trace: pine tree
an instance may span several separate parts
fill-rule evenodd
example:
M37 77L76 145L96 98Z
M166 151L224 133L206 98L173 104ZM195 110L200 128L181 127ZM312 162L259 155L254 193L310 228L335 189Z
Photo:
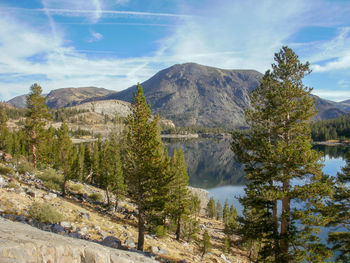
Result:
M204 234L203 235L203 239L201 243L201 253L202 253L201 257L203 258L205 254L209 252L211 250L212 244L211 246L210 236L208 232L208 230L205 230Z
M222 213L223 211L222 206L219 200L218 200L216 204L216 218L217 220L222 219Z
M216 213L217 215L216 210L215 201L213 197L210 197L209 201L207 205L207 214L209 218L216 218Z
M102 152L101 148L102 144L100 138L99 138L97 142L94 143L93 154L92 152L91 169L92 171L90 181L93 184L98 185L99 181L100 181L99 178L101 170L101 161L102 161L100 153Z
M170 186L170 201L168 207L169 212L171 217L177 225L176 232L176 240L180 240L182 225L183 217L190 212L188 210L190 200L190 196L189 191L187 187L189 178L185 158L181 148L177 152L175 148L172 158L170 162L170 171L172 180Z
M222 216L224 224L227 225L229 221L229 207L228 200L226 199L223 210L223 216Z
M314 101L310 95L311 90L302 84L302 78L310 72L308 63L302 64L295 53L289 47L283 47L275 56L276 64L272 65L272 72L266 72L258 88L250 94L252 109L246 112L246 120L250 127L250 134L244 134L238 131L233 133L232 149L235 153L238 160L245 165L246 177L248 181L246 189L246 196L241 201L244 206L246 216L243 228L247 236L260 242L259 260L267 260L271 262L297 262L305 260L313 260L314 256L327 257L329 254L316 236L317 226L325 223L318 213L323 206L322 197L330 195L332 191L329 179L321 172L320 155L311 149L312 144L309 124L310 118L315 115ZM278 214L278 199L282 204L281 210ZM292 180L299 180L305 183L292 184ZM295 207L291 207L291 202L295 203ZM295 226L299 221L301 226ZM322 253L320 248L325 249Z
M71 139L70 138L67 124L64 121L58 131L58 148L59 162L59 166L63 171L64 178L62 186L62 195L65 196L66 194L66 185L67 181L73 178L74 176L71 171L73 161L76 156L74 156L73 148Z
M0 111L0 149L1 149L7 152L11 152L9 150L11 142L10 135L11 135L8 129L7 124L8 118L7 118L5 106L1 106Z
M108 203L110 207L110 193L114 193L116 198L115 205L115 209L117 209L119 200L125 196L126 186L124 182L124 178L123 176L119 150L118 144L117 144L115 139L112 139L104 143L102 147L101 158L103 161L101 162L100 181L100 185L105 189Z
M338 251L337 260L340 262L350 262L350 231L349 233L350 225L350 159L350 150L346 155L346 166L342 168L342 172L337 174L334 199L330 202L327 208L327 216L331 216L331 220L328 226L333 227L330 232L328 236L328 243L332 244L332 251Z
M150 107L147 103L143 93L142 87L138 84L137 89L132 101L132 112L127 119L127 133L125 143L125 151L123 165L125 177L128 185L129 195L133 203L135 203L138 209L138 250L143 250L144 244L145 222L152 223L158 219L163 221L157 217L163 210L169 198L169 187L170 179L167 175L168 159L164 154L164 148L160 136L160 130L158 122L158 117L151 119L151 114Z
M34 168L38 167L37 166L37 148L42 136L43 129L46 122L50 117L47 108L45 104L45 99L42 95L42 89L38 84L33 84L30 89L30 92L26 99L27 99L27 109L25 128L27 133L27 137L29 141L31 148L32 160Z

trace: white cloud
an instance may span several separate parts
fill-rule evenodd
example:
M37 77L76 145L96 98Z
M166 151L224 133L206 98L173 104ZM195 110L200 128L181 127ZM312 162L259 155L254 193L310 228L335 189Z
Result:
M103 35L100 33L92 31L91 34L91 38L87 41L90 42L94 42L99 41L103 39Z

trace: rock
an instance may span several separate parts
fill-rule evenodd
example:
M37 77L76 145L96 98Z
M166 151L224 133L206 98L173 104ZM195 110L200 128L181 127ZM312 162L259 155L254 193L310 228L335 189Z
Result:
M132 248L136 248L136 244L135 243L132 239L128 237L124 242L124 245L129 247Z
M53 224L51 227L52 232L57 233L65 233L66 231L64 227L62 225L58 224Z
M76 231L81 235L84 236L88 234L89 228L86 226L84 226L84 227Z
M43 198L44 200L49 201L53 199L57 198L57 195L53 193L50 193L43 196Z
M64 221L60 223L61 226L66 229L71 229L72 227L71 223L66 221Z
M227 263L232 263L228 260L227 260L226 256L223 254L221 254L220 258L223 259L224 262Z
M34 198L35 198L36 194L35 191L31 190L33 189L27 188L25 192L26 192L26 194Z
M159 247L158 255L159 254L164 255L168 255L169 253L169 251L161 248Z
M1 176L0 177L0 188L4 187L7 183L6 183L5 179Z
M15 216L15 220L19 222L22 222L23 223L27 221L27 218L25 216L21 215L17 216Z
M101 243L102 245L110 247L119 249L121 246L121 240L120 240L117 238L113 236L108 236L104 238Z
M159 248L155 246L152 246L151 248L151 252L155 254L157 254L159 252Z
M48 232L42 231L25 224L10 221L0 217L0 262L22 263L23 262L54 262L61 263L66 262L105 263L131 263L136 262L153 263L157 261L150 259L142 254L119 250L114 249L99 245L99 244L79 239L75 239Z
M86 212L82 212L81 211L80 216L82 219L86 219L89 220L90 218L90 214Z
M99 225L95 225L94 227L96 231L101 231L101 227Z
M202 231L206 229L205 225L200 224L202 225L200 225L200 230L202 230Z

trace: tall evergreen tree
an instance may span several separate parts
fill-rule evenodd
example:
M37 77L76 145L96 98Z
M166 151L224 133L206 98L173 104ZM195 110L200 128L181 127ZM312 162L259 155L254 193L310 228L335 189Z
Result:
M177 150L175 148L170 164L170 168L171 176L172 180L170 186L170 201L168 207L168 209L172 218L176 223L177 226L176 231L176 240L180 240L181 234L182 225L184 217L189 212L188 210L190 199L190 195L189 191L187 187L189 178L185 158L181 148Z
M218 200L216 204L216 218L217 220L222 219L223 211L222 205L221 204L219 200Z
M42 134L44 126L46 122L50 117L47 107L45 104L45 99L42 95L42 89L38 84L33 84L30 88L30 92L26 99L27 104L27 108L25 128L27 133L28 138L31 148L32 160L34 168L38 167L37 166L37 148L39 143L42 138Z
M331 221L328 226L332 227L330 232L328 236L328 242L333 245L332 250L338 251L337 259L340 262L350 262L350 150L346 155L346 166L342 168L342 172L338 174L336 179L335 194L333 200L329 204L329 206L325 209L328 210L327 216L331 216Z
M157 214L162 212L169 197L169 187L170 179L167 175L168 159L164 154L164 148L160 136L160 130L157 117L152 120L151 115L150 107L147 103L143 93L142 87L138 84L137 89L132 101L132 112L127 119L127 132L125 144L125 151L123 163L124 172L129 191L129 195L133 203L135 203L138 209L138 250L143 250L144 242L145 225L146 221L150 222L157 219Z
M10 137L10 133L7 126L8 116L7 118L5 106L1 106L0 111L0 149L5 150L3 151L9 152L9 147L11 143L10 141L11 141L9 137Z
M122 167L120 157L119 148L114 138L112 140L105 142L102 148L101 159L102 157L100 176L100 185L105 189L107 197L108 205L110 205L110 193L114 193L116 200L115 205L115 209L117 209L119 200L125 196L126 186L124 182L124 179L122 171Z
M58 131L58 141L59 167L63 170L64 180L62 186L62 195L65 196L66 194L66 185L67 181L73 178L73 174L71 169L74 158L77 158L74 155L72 143L69 133L68 127L66 123L63 123Z
M228 224L229 220L229 211L230 213L229 207L228 200L226 199L223 210L223 221L225 224L226 225Z
M246 190L246 197L242 199L246 214L245 229L248 235L259 240L262 244L259 256L261 261L266 260L270 262L297 262L305 260L313 261L317 257L326 258L329 254L319 241L315 233L318 225L326 223L318 213L323 206L322 197L331 195L330 180L321 172L320 155L311 149L311 134L309 124L310 118L315 115L314 101L310 96L311 89L304 86L302 82L303 77L310 73L309 63L302 64L293 50L285 46L274 57L276 64L272 65L272 72L266 72L258 88L251 95L251 101L252 109L246 112L246 120L250 127L250 134L244 134L238 131L233 133L233 139L232 148L240 162L244 164L248 183ZM282 206L279 214L277 204L280 199ZM291 182L297 180L297 184ZM295 225L299 222L300 226Z
M208 217L211 218L216 218L216 213L217 215L215 201L213 197L210 197L209 201L207 205L207 209L206 209Z

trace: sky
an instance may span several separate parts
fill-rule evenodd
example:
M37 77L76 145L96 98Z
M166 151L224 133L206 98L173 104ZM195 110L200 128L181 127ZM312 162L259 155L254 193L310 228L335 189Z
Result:
M162 69L181 63L194 62L204 65L228 69L255 69L262 73L271 68L274 54L284 45L291 47L303 62L309 61L313 72L303 80L306 85L313 88L313 93L323 98L338 101L350 99L350 0L178 0L0 0L0 101L8 100L18 95L26 94L33 83L41 85L45 94L57 88L95 86L119 91L146 80Z

